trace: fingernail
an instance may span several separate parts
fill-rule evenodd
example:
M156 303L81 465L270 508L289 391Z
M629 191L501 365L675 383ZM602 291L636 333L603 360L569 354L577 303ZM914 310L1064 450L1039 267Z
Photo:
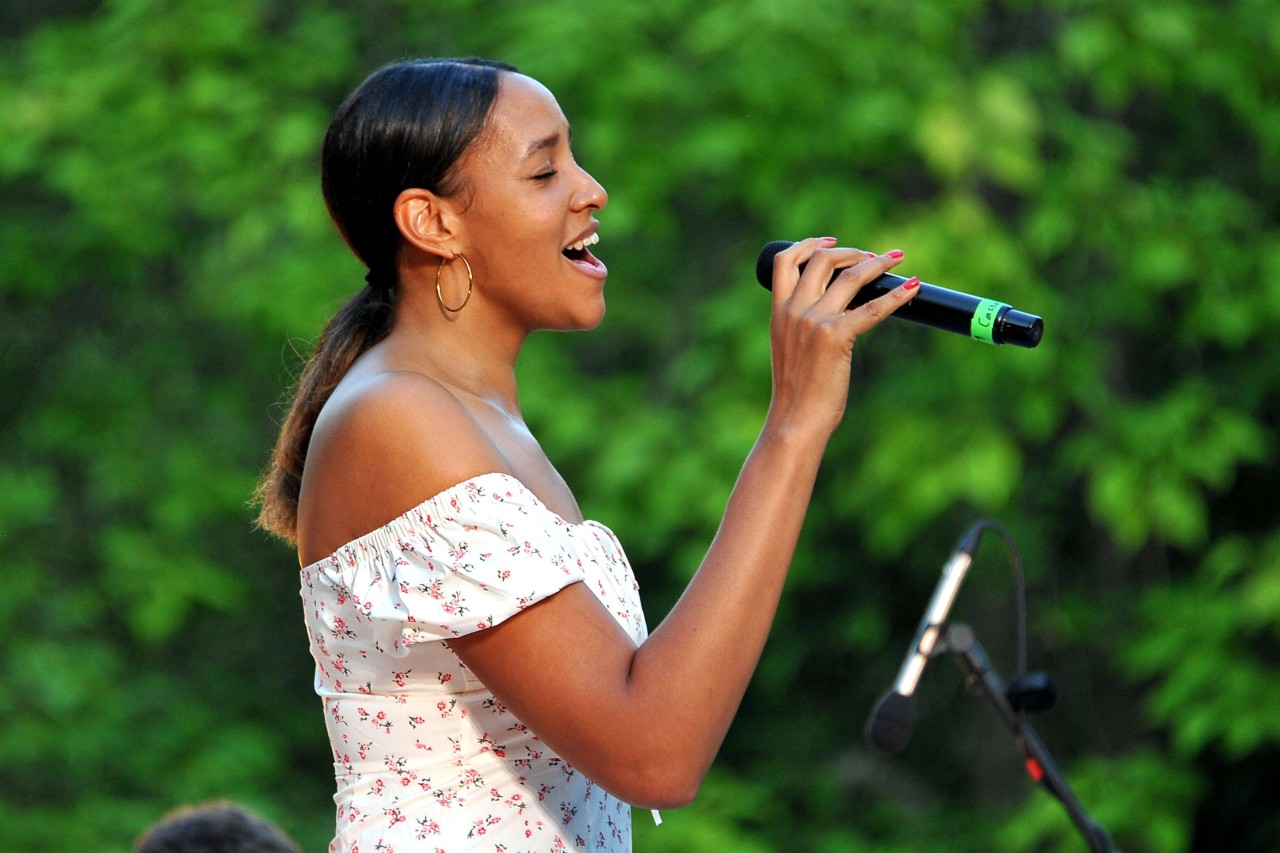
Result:
M877 254L873 252L867 251L866 250L865 254L867 258L872 259L876 258Z
M828 242L837 242L838 238L831 236L827 236L818 239Z
M917 288L920 284L920 279L913 276L902 284L901 287L905 290L912 290Z
M886 253L887 256L894 259L898 259L902 258L904 254L901 250L896 249L890 251Z

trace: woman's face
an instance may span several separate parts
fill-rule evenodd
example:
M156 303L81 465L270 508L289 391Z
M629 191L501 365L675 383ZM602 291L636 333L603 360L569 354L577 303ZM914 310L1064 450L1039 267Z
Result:
M459 217L461 250L475 270L476 296L484 299L493 310L526 332L541 328L567 330L594 328L603 319L606 266L581 245L594 243L599 225L593 214L607 204L607 192L572 157L569 125L552 94L542 84L522 75L504 72L486 129L460 163L464 187Z

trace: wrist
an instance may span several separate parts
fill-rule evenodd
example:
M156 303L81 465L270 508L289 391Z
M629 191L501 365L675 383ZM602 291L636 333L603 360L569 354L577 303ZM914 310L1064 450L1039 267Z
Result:
M771 410L766 418L757 443L757 448L767 448L773 452L802 459L820 460L834 429L807 419L789 418L781 417Z

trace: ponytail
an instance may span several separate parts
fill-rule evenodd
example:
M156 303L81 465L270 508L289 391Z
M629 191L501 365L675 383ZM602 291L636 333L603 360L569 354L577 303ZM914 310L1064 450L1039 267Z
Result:
M345 304L328 323L298 382L292 402L286 415L268 468L257 485L254 498L259 506L258 526L292 544L297 544L297 510L303 472L310 441L320 412L337 385L357 358L389 334L394 321L394 305L388 291L368 286Z

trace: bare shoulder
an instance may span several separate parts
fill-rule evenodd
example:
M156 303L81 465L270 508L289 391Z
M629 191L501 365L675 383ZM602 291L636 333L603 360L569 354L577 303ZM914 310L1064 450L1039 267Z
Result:
M487 433L449 390L426 375L407 371L385 371L340 384L319 417L308 451L299 508L299 550L304 564L322 558L353 539L383 525L439 492L476 475L506 470L506 462Z

